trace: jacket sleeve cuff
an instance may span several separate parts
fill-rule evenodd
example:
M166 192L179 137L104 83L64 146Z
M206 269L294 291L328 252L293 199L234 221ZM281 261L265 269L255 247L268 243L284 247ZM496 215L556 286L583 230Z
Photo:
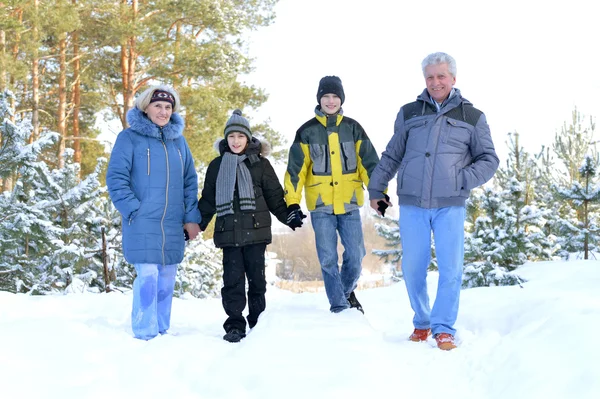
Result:
M201 216L199 211L196 207L195 209L188 213L184 216L184 224L189 223L195 223L199 224L201 221Z
M376 190L368 190L370 200L377 199L381 199L385 198L384 193L380 191Z

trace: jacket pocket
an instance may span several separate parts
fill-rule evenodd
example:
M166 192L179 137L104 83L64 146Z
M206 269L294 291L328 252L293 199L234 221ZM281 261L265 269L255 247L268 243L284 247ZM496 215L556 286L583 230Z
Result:
M314 175L326 175L329 170L328 163L328 156L327 145L321 144L310 144L309 149L311 158L313 165L312 169Z
M353 142L341 142L342 160L342 167L344 173L352 173L356 172L357 166L357 159L355 143Z
M256 229L263 228L267 228L271 226L271 218L269 213L267 212L259 212L253 214L253 227Z
M400 166L397 174L398 188L398 189L402 189L403 187L404 177L404 173L406 169L407 163L403 162L402 162Z
M458 122L454 120L448 119L444 130L442 134L442 142L453 147L464 149L468 147L471 137L471 133L469 129L465 126L463 126Z
M128 223L129 225L133 224L142 213L142 209L144 205L144 201L141 201L139 206L138 209L130 213L128 220Z
M236 215L225 215L227 216L217 217L217 218L215 222L215 231L219 232L228 231L234 230L234 224L237 222Z
M249 212L245 213L241 216L243 221L242 226L243 230L247 230L264 228L268 228L271 224L271 220L269 212L261 211Z

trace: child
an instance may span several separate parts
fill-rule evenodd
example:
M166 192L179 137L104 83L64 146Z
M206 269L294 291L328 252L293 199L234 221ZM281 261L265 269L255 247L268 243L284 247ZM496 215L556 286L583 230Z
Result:
M288 212L282 187L270 163L265 157L271 150L265 141L261 142L252 136L248 120L243 117L240 110L236 109L228 120L224 132L224 139L218 141L217 145L220 155L209 164L201 197L198 204L202 217L200 227L203 232L216 212L217 216L213 238L216 246L223 249L223 287L221 291L223 307L228 316L223 326L226 332L223 339L229 342L238 342L245 337L246 323L242 313L246 305L245 284L245 275L248 280L248 324L251 329L256 325L259 315L264 311L266 286L265 275L265 253L267 244L272 243L270 211L283 223L294 229L302 226L302 212Z
M318 104L315 109L315 116L301 126L290 149L288 167L285 176L286 201L290 210L299 209L303 190L307 207L311 214L311 223L314 229L317 253L321 266L324 284L331 311L336 313L353 308L365 313L354 292L362 269L362 260L366 253L364 244L360 211L364 201L363 185L368 185L370 176L379 161L376 151L361 125L356 121L344 115L342 109L345 95L340 77L326 76L320 80L316 96ZM344 249L341 270L338 264L338 233Z

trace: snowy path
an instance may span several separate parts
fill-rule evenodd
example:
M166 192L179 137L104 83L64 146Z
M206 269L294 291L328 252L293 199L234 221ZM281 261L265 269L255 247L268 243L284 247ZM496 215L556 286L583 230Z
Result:
M411 314L403 282L391 287L360 291L356 294L365 308L366 317L354 310L331 315L324 294L296 294L269 288L267 309L256 326L240 344L231 344L222 340L224 315L219 300L174 300L171 333L147 342L132 339L129 330L130 294L31 297L0 292L0 384L4 397L81 398L196 398L208 399L412 397L427 398L600 398L600 350L595 340L600 324L600 262L549 262L527 265L521 273L530 280L523 287L497 287L466 290L462 294L457 336L459 349L449 352L438 351L433 340L418 344L406 340L412 329ZM432 298L435 292L436 275L432 274L429 281Z

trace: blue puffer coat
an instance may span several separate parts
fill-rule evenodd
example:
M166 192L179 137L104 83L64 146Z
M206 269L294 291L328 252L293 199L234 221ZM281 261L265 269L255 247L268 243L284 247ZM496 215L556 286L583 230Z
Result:
M200 214L197 207L198 183L193 158L183 134L184 120L174 112L168 124L161 128L155 124L140 109L134 108L127 113L127 120L130 126L118 135L109 162L106 180L110 197L122 216L123 248L125 259L130 263L178 264L183 260L185 242L183 232L183 224L188 223L200 223Z

